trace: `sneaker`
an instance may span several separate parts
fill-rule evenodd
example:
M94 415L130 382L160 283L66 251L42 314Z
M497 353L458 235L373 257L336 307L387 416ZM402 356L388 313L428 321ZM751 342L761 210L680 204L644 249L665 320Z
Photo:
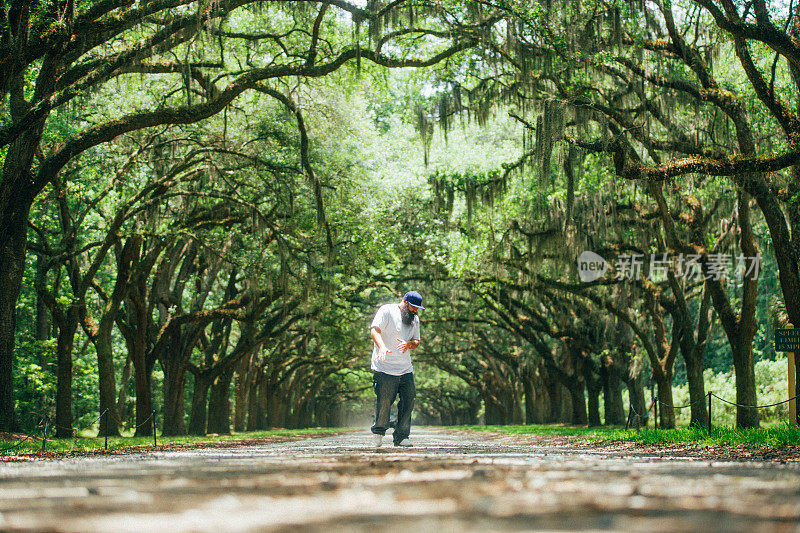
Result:
M383 435L375 434L373 434L373 443L374 447L379 448L381 445L383 437Z
M393 444L396 446L403 447L412 447L413 445L409 438L407 438L397 443Z

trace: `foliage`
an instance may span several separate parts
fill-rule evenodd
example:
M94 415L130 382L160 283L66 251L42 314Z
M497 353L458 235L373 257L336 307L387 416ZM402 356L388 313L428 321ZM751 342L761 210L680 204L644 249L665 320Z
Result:
M700 446L753 447L786 447L800 445L800 427L784 425L763 429L743 429L716 427L709 433L707 429L697 428L665 429L644 428L640 430L627 430L615 428L592 428L553 426L515 426L511 425L495 426L455 426L454 429L465 429L475 431L486 431L524 435L549 435L574 436L593 441L627 441L639 444L661 445L680 444L691 444Z
M796 202L798 144L796 50L775 45L800 35L800 18L757 1L739 19L710 0L673 3L469 1L423 2L186 2L163 4L67 3L2 4L1 48L6 52L1 86L0 270L12 272L0 295L21 294L13 303L0 299L0 320L15 326L0 348L13 405L0 405L0 427L8 428L15 408L24 429L32 430L44 412L62 417L59 424L84 428L107 409L115 415L102 434L141 427L153 408L169 433L240 430L276 426L340 425L343 416L369 401L367 323L374 310L414 287L425 295L422 345L416 354L420 413L430 422L564 422L617 425L629 410L643 411L650 381L664 403L695 407L661 412L663 426L704 422L703 390L743 403L772 403L786 396L780 362L771 346L774 328L800 316ZM708 265L713 254L763 255L757 279L715 279ZM700 257L701 278L693 282L672 263L657 278L644 275L663 254ZM580 278L576 258L585 250L601 254L609 264L607 276L590 283ZM716 424L756 425L752 410L717 406L711 416ZM642 272L624 277L620 259L633 253L643 256ZM762 412L769 424L786 416L782 407ZM69 395L56 388L72 378Z
M108 438L108 449L110 453L122 451L134 453L155 449L180 449L182 445L192 445L216 443L246 444L256 444L273 437L280 437L290 439L312 436L330 435L332 430L324 428L280 429L246 432L235 432L229 435L207 435L199 437L184 436L178 437L156 436L157 447L153 445L153 437L135 437L131 435L119 437ZM72 439L56 439L48 438L45 444L45 452L105 452L105 439L86 436L80 436ZM41 429L35 437L20 444L20 440L0 439L0 448L2 455L15 456L19 455L34 456L42 452Z

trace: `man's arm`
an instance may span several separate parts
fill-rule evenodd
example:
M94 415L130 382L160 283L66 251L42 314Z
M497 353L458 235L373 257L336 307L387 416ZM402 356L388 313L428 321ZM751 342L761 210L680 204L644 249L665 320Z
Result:
M405 341L399 338L395 338L398 342L398 350L402 353L408 350L414 349L418 347L420 343L419 339L413 339Z
M370 329L370 335L373 341L379 350L378 356L377 356L379 360L384 361L387 353L392 353L385 345L382 338L381 334L381 330L376 326L372 326Z

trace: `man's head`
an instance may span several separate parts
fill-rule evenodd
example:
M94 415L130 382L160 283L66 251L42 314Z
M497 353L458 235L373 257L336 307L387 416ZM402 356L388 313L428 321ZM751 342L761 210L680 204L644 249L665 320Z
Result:
M425 309L422 305L422 297L417 291L409 291L404 295L403 300L400 305L401 317L404 324L409 325L413 323L414 318L417 314L419 309Z

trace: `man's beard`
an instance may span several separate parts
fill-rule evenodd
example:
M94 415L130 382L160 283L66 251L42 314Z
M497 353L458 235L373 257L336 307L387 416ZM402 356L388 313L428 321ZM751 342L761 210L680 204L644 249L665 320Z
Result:
M403 323L408 326L413 324L414 318L414 314L411 313L407 306L400 306L401 319Z

